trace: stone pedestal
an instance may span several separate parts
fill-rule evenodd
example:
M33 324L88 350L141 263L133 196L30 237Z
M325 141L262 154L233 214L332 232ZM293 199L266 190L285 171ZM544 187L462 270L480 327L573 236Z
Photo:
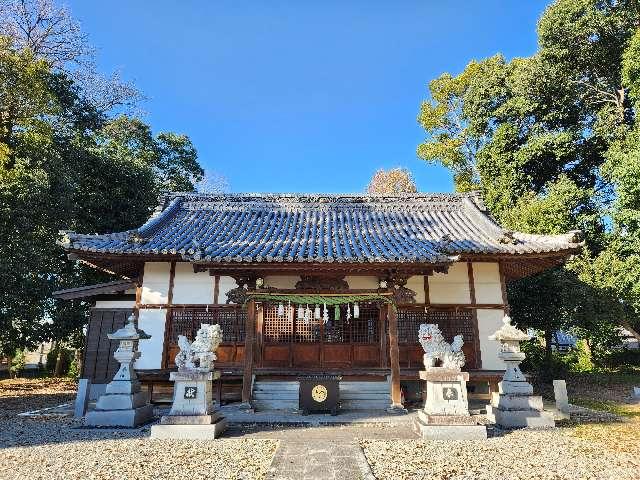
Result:
M178 371L170 373L170 380L174 382L174 390L172 407L168 415L162 417L159 425L153 425L151 429L151 438L196 439L214 439L219 437L227 427L227 420L214 409L212 391L212 381L220 377L220 371L204 372L192 371L182 372Z
M420 373L420 378L426 381L426 393L427 397L423 411L419 412L418 417L414 424L414 429L422 438L436 440L466 440L487 439L486 428L482 425L478 425L470 415L468 409L466 382L470 374L458 370L439 367L430 367Z
M503 381L499 383L499 393L493 393L490 405L487 406L487 418L500 427L505 428L540 427L554 427L555 423L553 413L543 411L543 404L542 397L532 395L533 389L531 385L526 381L518 382L507 382Z
M149 404L147 392L142 392L139 381L135 380L114 380L107 385L105 393L97 401L95 409L86 415L84 423L87 426L135 427L150 421L153 416L153 406Z

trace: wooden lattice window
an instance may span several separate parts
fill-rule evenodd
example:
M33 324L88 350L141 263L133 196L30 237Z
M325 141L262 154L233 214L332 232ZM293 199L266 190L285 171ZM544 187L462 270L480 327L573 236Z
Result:
M361 305L359 318L351 318L347 320L346 316L347 312L347 308L344 304L341 309L340 320L331 319L324 327L324 341L328 343L375 343L379 341L379 308L374 305ZM330 311L330 318L334 317L333 307Z
M429 309L426 313L424 310L410 309L398 309L398 341L402 344L418 344L418 332L420 324L425 323L437 324L442 332L443 336L447 342L451 342L454 336L461 333L465 342L471 342L475 340L472 310L468 309L452 310L439 310Z
M186 308L174 307L171 312L169 339L170 343L177 344L178 335L184 335L191 341L194 339L201 324L219 324L223 333L223 343L243 343L245 336L246 312L241 308L218 308L210 307Z
M360 305L360 318L346 320L347 305L340 306L340 319L334 320L335 307L328 307L330 320L325 325L321 319L312 318L307 320L297 318L297 309L293 306L285 308L285 315L277 316L277 306L265 304L263 311L264 315L263 338L266 343L287 343L294 342L303 343L323 341L329 343L377 343L379 339L379 308L375 305Z
M277 315L277 306L273 305L265 304L263 311L263 319L264 324L263 333L264 341L268 343L288 343L292 341L293 337L294 324L293 323L293 307L289 308L285 307L285 313L282 317Z

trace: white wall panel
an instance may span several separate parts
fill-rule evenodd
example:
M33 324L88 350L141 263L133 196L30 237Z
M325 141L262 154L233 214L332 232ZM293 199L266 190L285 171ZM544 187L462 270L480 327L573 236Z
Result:
M181 262L176 264L173 292L173 304L208 304L213 303L214 287L214 277L210 276L208 271L194 273L192 264L187 262Z
M135 308L135 300L97 300L95 304L94 308L106 308L104 309L113 308Z
M139 313L138 327L151 336L149 340L141 340L139 343L139 349L142 354L135 364L135 369L157 369L161 368L165 326L166 313L166 309L141 309Z
M482 304L503 304L499 267L498 263L482 262L473 262L473 274L476 298L476 302Z
M477 309L478 326L482 364L482 369L487 370L504 370L505 366L504 362L498 358L498 354L499 342L493 340L489 340L488 337L497 331L502 325L502 320L505 312L501 309Z
M416 293L416 298L415 296L416 303L425 303L424 280L424 276L414 276L409 278L405 286Z
M144 267L143 286L141 300L142 304L166 304L168 300L170 266L170 262L146 262Z
M428 277L430 302L433 304L470 304L470 295L468 271L467 263L463 262L457 262L450 266L447 273L435 273Z
M346 276L345 279L348 284L350 289L359 289L374 290L378 289L379 285L378 278L374 276Z
M299 276L274 275L272 276L267 276L264 278L265 286L277 288L282 289L294 289L297 282L301 280Z
M233 289L237 288L237 284L235 280L231 277L225 276L221 276L219 280L219 293L218 304L224 304L227 302L227 298L226 293Z

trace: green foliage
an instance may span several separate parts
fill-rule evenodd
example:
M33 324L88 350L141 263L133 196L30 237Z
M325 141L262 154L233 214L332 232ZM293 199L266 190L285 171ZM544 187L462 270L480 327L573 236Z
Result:
M66 373L67 376L73 379L78 379L80 375L80 373L78 361L77 357L74 355L69 365L69 367Z
M20 376L24 371L26 363L25 362L25 350L17 350L14 357L12 359L10 367L10 372L12 376Z
M153 134L150 127L139 119L125 116L111 117L99 111L79 93L80 89L66 73L51 68L48 62L37 58L27 50L16 50L7 39L0 38L0 258L0 283L3 287L0 297L0 354L12 355L17 349L32 348L42 339L64 340L78 346L82 327L87 319L87 305L80 301L55 301L50 298L53 291L106 280L106 276L69 260L55 242L60 230L104 233L135 228L147 219L161 191L169 189L192 190L203 175L194 147L186 136L169 133Z
M640 99L640 11L636 1L556 0L545 11L538 24L538 50L533 56L507 61L500 55L472 62L457 76L446 73L430 83L431 100L422 103L418 121L425 130L427 139L416 149L419 157L451 169L458 190L479 189L492 214L504 227L535 234L557 234L578 228L585 232L587 247L584 254L565 269L558 268L544 274L512 283L508 288L512 314L518 324L544 330L547 344L546 362L551 368L550 337L554 329L579 327L596 354L607 351L617 338L613 325L624 322L640 327L640 181L640 127L636 122L637 103Z
M47 353L46 364L46 369L49 374L54 374L55 372L58 357L61 353L62 359L62 374L67 375L72 364L74 357L73 352L69 349L63 346L58 345Z

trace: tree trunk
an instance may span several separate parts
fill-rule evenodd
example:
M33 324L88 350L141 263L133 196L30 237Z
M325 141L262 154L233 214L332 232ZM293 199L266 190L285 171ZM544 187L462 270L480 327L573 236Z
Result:
M7 356L7 361L9 378L15 378L15 374L12 370L12 368L13 356Z
M76 349L75 352L75 360L78 377L79 378L83 377L82 376L82 372L83 368L82 362L83 358L82 351L81 349Z
M54 377L61 377L63 373L64 362L64 358L63 349L61 346L58 351L55 368L54 375Z

